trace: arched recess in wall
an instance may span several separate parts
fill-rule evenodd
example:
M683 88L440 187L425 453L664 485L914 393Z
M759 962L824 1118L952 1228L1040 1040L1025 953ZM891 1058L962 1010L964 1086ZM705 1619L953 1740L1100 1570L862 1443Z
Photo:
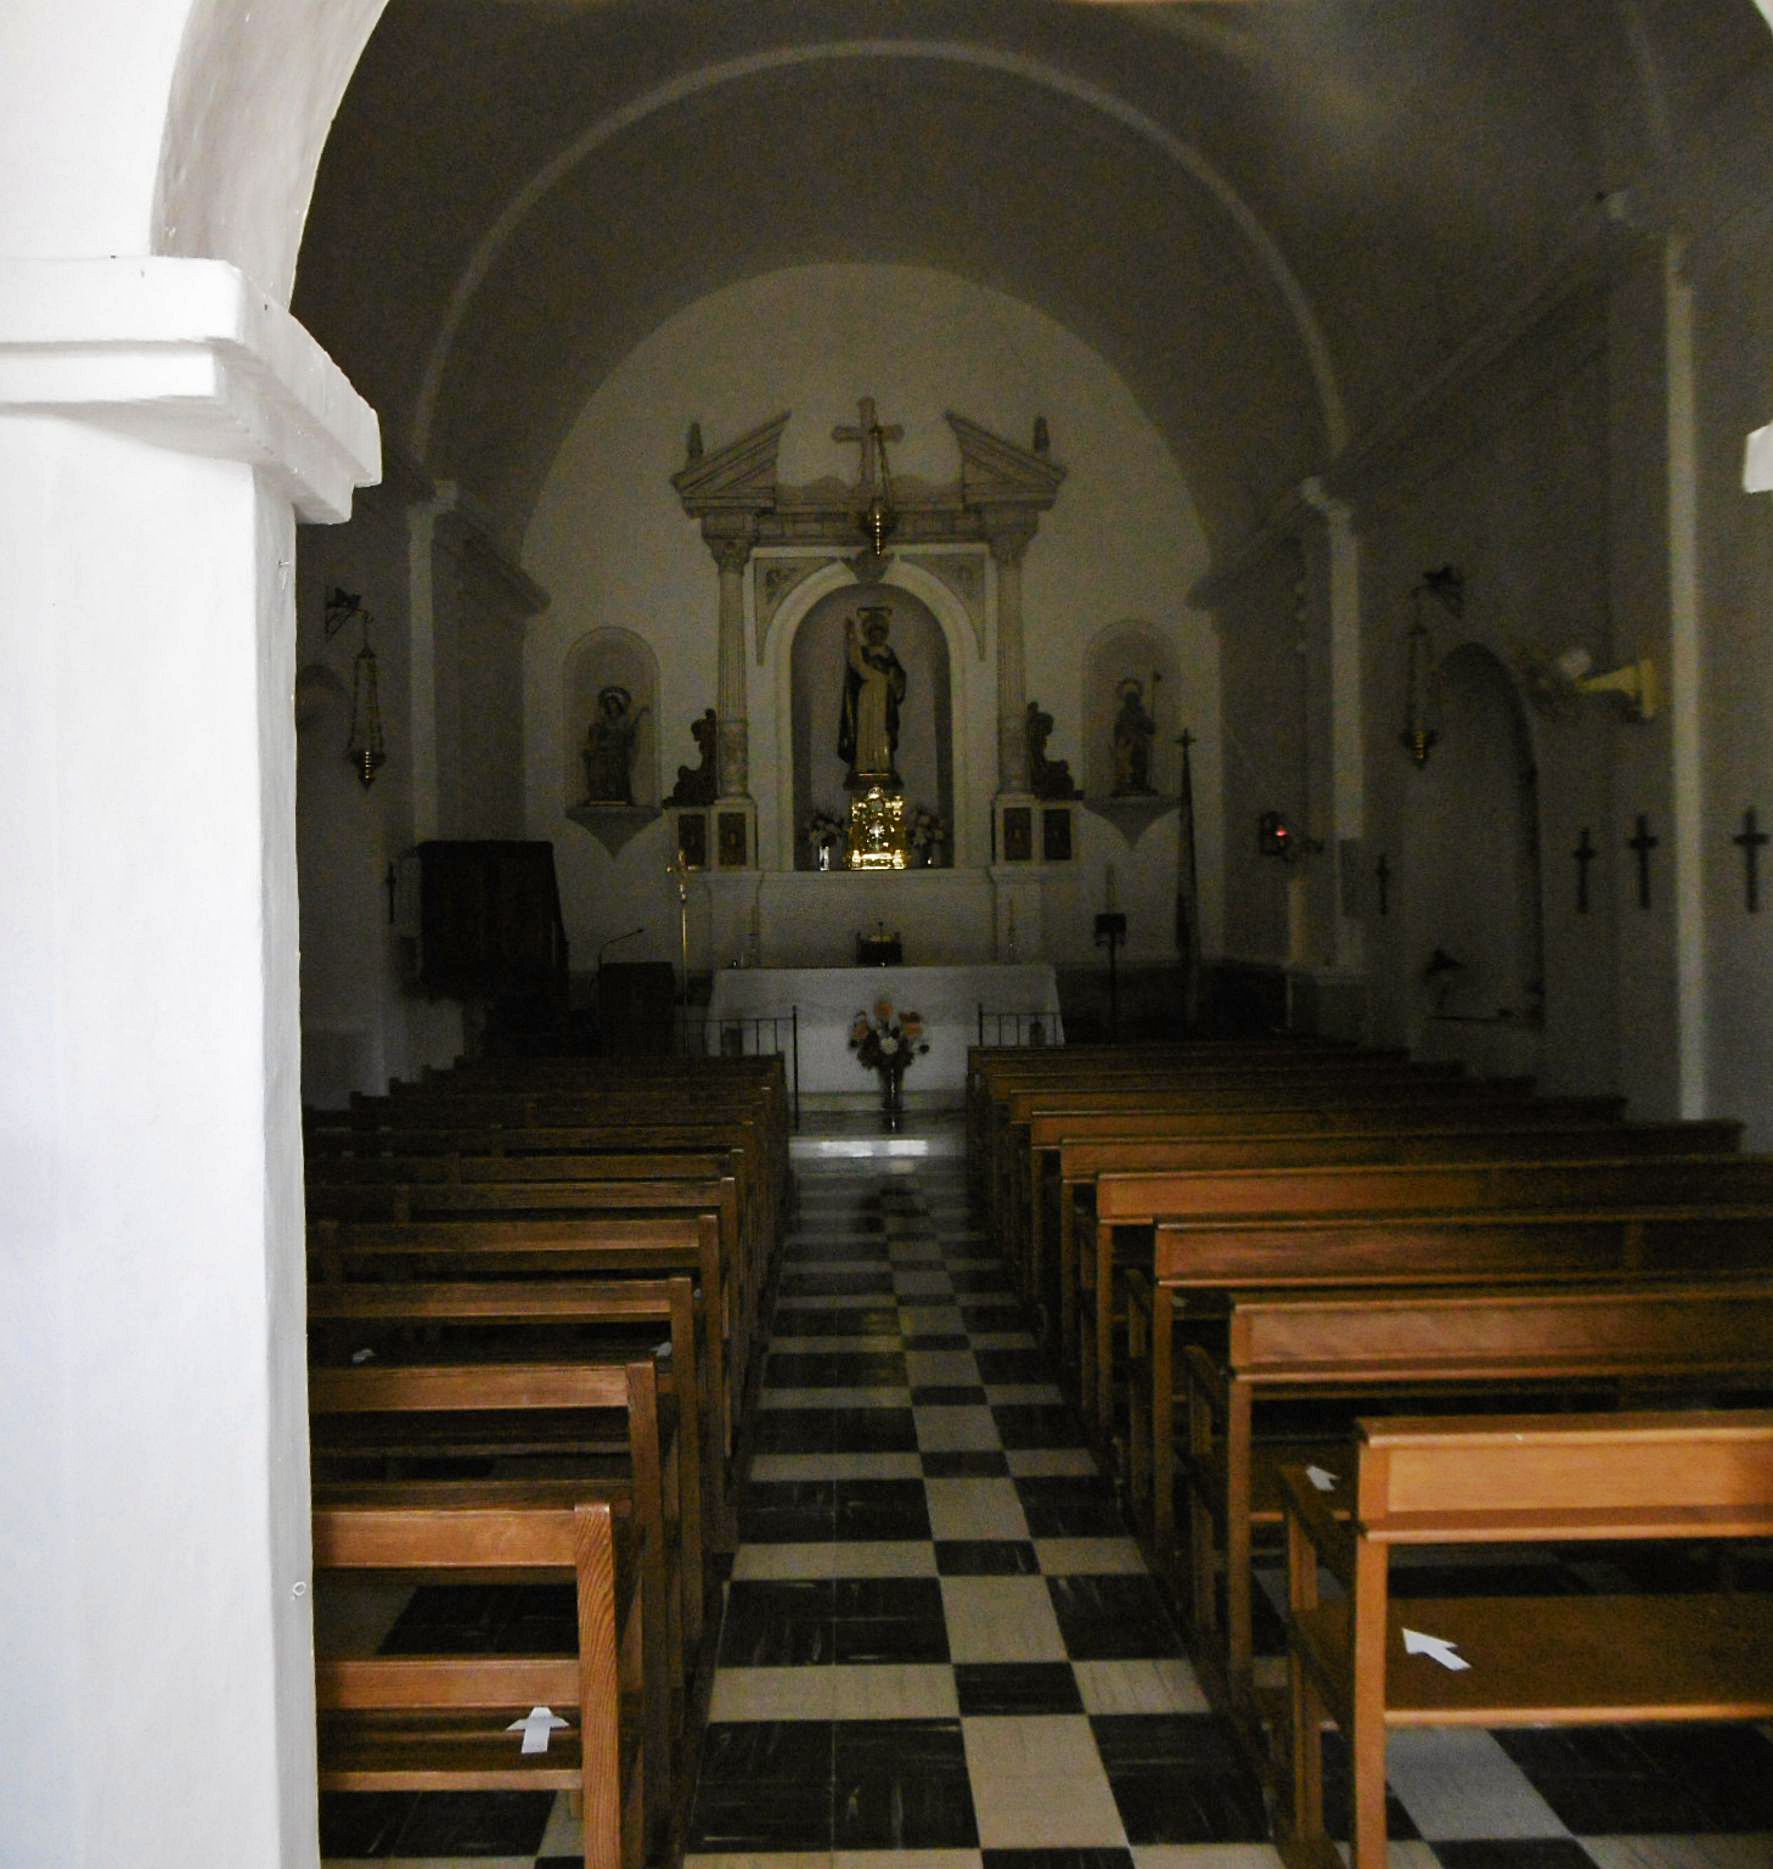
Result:
M1518 691L1499 658L1481 644L1467 642L1441 663L1441 740L1410 788L1406 836L1413 889L1408 963L1422 1020L1427 1025L1504 1026L1531 1033L1543 1023L1544 941L1536 758L1529 721Z
M846 764L836 751L840 700L845 685L847 627L866 608L887 610L890 646L906 672L906 695L900 709L896 760L909 808L932 808L947 826L953 822L953 728L949 656L942 628L926 604L909 590L854 584L827 593L807 613L795 631L791 654L795 867L816 868L804 830L815 809L843 821L847 811Z
M810 690L809 732L820 748L828 737L830 766L837 766L835 746L841 685L842 618L865 602L886 602L895 609L894 638L900 617L921 617L934 627L946 673L946 714L940 730L946 753L946 790L933 738L927 766L952 835L951 860L956 866L977 863L986 835L986 807L974 797L971 743L992 731L989 715L973 720L980 685L968 679L979 645L964 605L951 589L921 567L899 559L889 563L879 583L858 586L847 565L835 561L793 589L772 621L766 650L775 719L775 868L793 869L801 862L805 814L799 813L795 693L797 648L802 629L816 611L830 611L838 659L829 677L828 720L821 718L818 688ZM821 783L821 768L808 764L808 808L846 809L839 768L835 782ZM911 804L921 802L912 774L900 760ZM907 677L917 678L908 661Z
M659 663L651 644L632 630L608 625L585 633L572 644L563 659L561 689L562 800L566 810L622 803L654 813L659 806L658 727Z
M1185 722L1185 699L1181 692L1174 645L1154 623L1128 618L1107 627L1094 638L1086 652L1082 674L1083 781L1086 799L1095 802L1130 796L1142 785L1150 789L1143 795L1173 800L1179 787L1179 754L1176 742ZM1129 764L1126 750L1133 719L1133 709L1150 721L1148 764ZM1117 720L1126 723L1117 735Z

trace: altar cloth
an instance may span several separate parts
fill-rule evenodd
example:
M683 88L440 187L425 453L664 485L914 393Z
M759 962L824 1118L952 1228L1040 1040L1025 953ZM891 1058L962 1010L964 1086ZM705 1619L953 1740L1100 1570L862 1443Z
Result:
M906 1092L961 1092L965 1086L967 1048L978 1041L978 1012L1038 1015L1048 1045L1063 1042L1056 976L1050 963L890 967L726 969L715 974L709 1010L708 1048L720 1051L723 1019L781 1018L798 1008L800 1089L809 1094L871 1090L879 1080L859 1063L847 1042L856 1017L886 999L898 1015L911 1010L922 1015L930 1051L917 1057L905 1077ZM789 1039L784 1026L780 1040L785 1049Z

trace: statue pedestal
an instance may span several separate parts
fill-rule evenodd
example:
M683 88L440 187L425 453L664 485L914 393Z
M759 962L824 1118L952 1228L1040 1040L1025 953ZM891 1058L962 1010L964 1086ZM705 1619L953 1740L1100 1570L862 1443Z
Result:
M610 804L582 804L568 808L565 816L590 832L613 858L637 834L660 815L659 806Z
M1076 851L1075 814L1079 801L1042 799L1027 793L999 793L993 803L993 863L1000 865L1052 865L1072 862Z
M690 871L738 872L757 869L756 804L750 797L723 797L706 807L670 807L677 847Z

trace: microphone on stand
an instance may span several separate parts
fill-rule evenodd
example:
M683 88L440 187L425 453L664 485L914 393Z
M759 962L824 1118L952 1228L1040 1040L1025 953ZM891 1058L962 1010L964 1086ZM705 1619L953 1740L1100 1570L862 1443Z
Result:
M600 972L606 951L611 947L646 932L645 924L621 934L610 938L599 947L597 958L597 967Z

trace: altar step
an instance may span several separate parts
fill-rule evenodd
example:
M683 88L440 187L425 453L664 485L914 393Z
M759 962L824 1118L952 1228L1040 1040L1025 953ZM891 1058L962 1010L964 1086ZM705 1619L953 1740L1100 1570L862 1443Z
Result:
M933 1158L961 1158L965 1150L964 1113L956 1107L907 1108L896 1130L889 1130L876 1098L869 1108L836 1109L828 1107L803 1109L803 1129L790 1140L790 1157L798 1169L855 1164L860 1161L903 1161L908 1165Z

